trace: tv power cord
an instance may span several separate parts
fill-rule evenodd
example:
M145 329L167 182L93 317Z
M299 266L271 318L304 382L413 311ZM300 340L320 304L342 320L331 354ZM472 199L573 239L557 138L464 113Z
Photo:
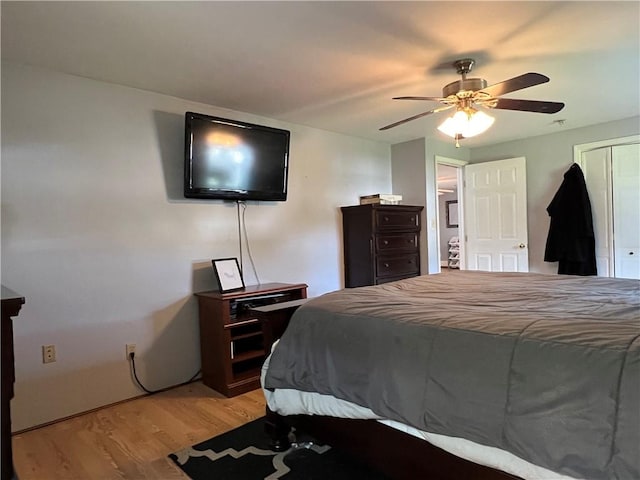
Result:
M182 383L173 386L155 390L151 390L146 388L139 379L137 375L135 363L135 352L130 352L129 357L131 362L132 372L134 378L139 387L144 391L149 394L153 394L161 392L177 387L186 385L195 381L197 376L201 373L200 369L188 380Z

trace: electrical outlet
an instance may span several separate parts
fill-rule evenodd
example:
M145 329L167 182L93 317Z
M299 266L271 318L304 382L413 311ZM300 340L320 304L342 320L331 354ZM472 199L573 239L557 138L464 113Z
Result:
M126 344L126 356L127 360L129 360L132 353L135 355L136 349L136 344Z
M42 348L42 359L43 363L51 363L56 362L56 354L55 345L43 345Z

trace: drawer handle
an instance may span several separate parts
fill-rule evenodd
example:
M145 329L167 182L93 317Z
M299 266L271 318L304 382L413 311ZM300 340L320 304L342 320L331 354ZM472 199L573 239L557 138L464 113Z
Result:
M389 268L389 264L387 263L384 264L385 268Z
M385 216L384 218L383 216L383 220L386 222L390 221L389 220L389 217Z
M383 243L384 245L388 245L389 243L389 241L388 240L384 240Z

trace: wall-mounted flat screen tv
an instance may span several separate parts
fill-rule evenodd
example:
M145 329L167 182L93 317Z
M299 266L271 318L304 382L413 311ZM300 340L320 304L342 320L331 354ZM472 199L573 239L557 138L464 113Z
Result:
M186 112L185 120L184 196L188 198L238 200L285 201L287 197L288 166L290 131L190 112Z

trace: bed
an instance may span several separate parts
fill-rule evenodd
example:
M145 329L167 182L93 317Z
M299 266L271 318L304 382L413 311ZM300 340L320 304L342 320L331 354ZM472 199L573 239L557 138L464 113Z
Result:
M348 442L372 442L372 437L390 433L392 440L380 438L383 449L402 441L425 446L403 460L420 466L451 462L431 478L495 478L554 479L639 479L640 475L640 281L633 280L536 274L457 271L418 277L382 285L340 290L312 299L297 310L263 368L262 382L269 410L286 419L298 419L326 426L338 421L348 423L339 435L351 435L361 429L364 435ZM459 473L452 458L478 468L477 473ZM386 471L398 472L397 466Z

